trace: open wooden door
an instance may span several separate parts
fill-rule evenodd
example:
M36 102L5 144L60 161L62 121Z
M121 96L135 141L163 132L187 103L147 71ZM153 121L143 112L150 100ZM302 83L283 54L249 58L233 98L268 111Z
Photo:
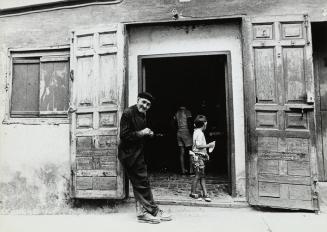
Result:
M124 180L123 170L118 160L117 154L119 135L119 122L124 103L123 96L125 69L125 59L124 50L125 44L124 25L111 25L106 28L83 31L77 31L73 32L71 51L71 85L72 87L70 117L71 115L71 152L72 178L72 197L79 198L96 198L117 199L125 197Z
M249 203L253 205L283 208L317 210L319 209L316 185L317 180L314 113L314 86L312 56L311 31L307 16L299 15L300 16L262 17L248 17L243 20L244 54L244 84L247 133L247 164L248 184L247 191Z

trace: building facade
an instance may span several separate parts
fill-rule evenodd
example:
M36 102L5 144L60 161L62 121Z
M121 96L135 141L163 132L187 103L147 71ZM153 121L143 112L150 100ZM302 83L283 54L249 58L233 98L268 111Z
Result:
M311 1L305 0L295 1L259 1L165 0L77 1L52 1L0 10L0 57L1 61L0 70L0 146L1 194L3 208L27 208L34 205L45 205L51 203L53 207L62 206L68 198L119 199L126 197L125 177L117 157L117 150L120 116L124 108L135 103L138 92L146 90L156 93L163 98L170 98L160 90L176 92L183 90L183 81L168 79L172 74L166 70L182 67L179 75L192 76L192 84L202 89L207 99L218 99L212 102L224 115L225 124L224 133L226 156L226 168L232 197L246 197L250 205L318 210L317 181L327 181L327 148L326 55L327 3L321 0ZM220 83L201 74L210 69L210 75L220 77ZM196 77L188 70L203 65ZM201 80L210 83L203 86Z

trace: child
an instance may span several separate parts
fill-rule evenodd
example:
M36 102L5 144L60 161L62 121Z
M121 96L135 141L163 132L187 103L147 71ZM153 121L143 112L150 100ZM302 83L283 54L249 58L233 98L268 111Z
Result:
M195 172L195 176L192 184L190 196L191 197L196 199L200 196L196 192L197 185L199 181L203 191L203 197L205 201L210 202L211 200L208 195L207 190L205 184L205 175L204 171L205 167L205 161L209 161L209 157L207 152L207 148L213 149L215 145L215 142L210 142L212 143L207 144L203 131L206 129L207 123L206 117L203 115L198 115L194 122L195 129L193 135L193 144L192 151L190 151L192 158L192 164Z

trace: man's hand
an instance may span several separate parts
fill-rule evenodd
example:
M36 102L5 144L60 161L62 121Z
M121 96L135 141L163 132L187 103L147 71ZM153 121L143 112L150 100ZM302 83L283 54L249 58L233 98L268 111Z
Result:
M153 136L153 134L154 134L152 130L148 128L144 128L143 130L138 131L138 134L141 136Z

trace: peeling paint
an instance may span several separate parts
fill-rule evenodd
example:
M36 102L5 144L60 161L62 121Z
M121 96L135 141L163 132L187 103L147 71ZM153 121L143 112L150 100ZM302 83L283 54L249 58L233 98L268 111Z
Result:
M0 212L5 214L16 213L26 214L29 213L43 213L52 212L55 210L60 210L63 208L68 207L70 201L69 194L70 184L69 177L61 175L61 168L53 164L47 164L37 170L36 168L33 178L25 176L22 172L19 171L15 172L11 180L7 182L0 182L0 197L1 201L0 206Z

